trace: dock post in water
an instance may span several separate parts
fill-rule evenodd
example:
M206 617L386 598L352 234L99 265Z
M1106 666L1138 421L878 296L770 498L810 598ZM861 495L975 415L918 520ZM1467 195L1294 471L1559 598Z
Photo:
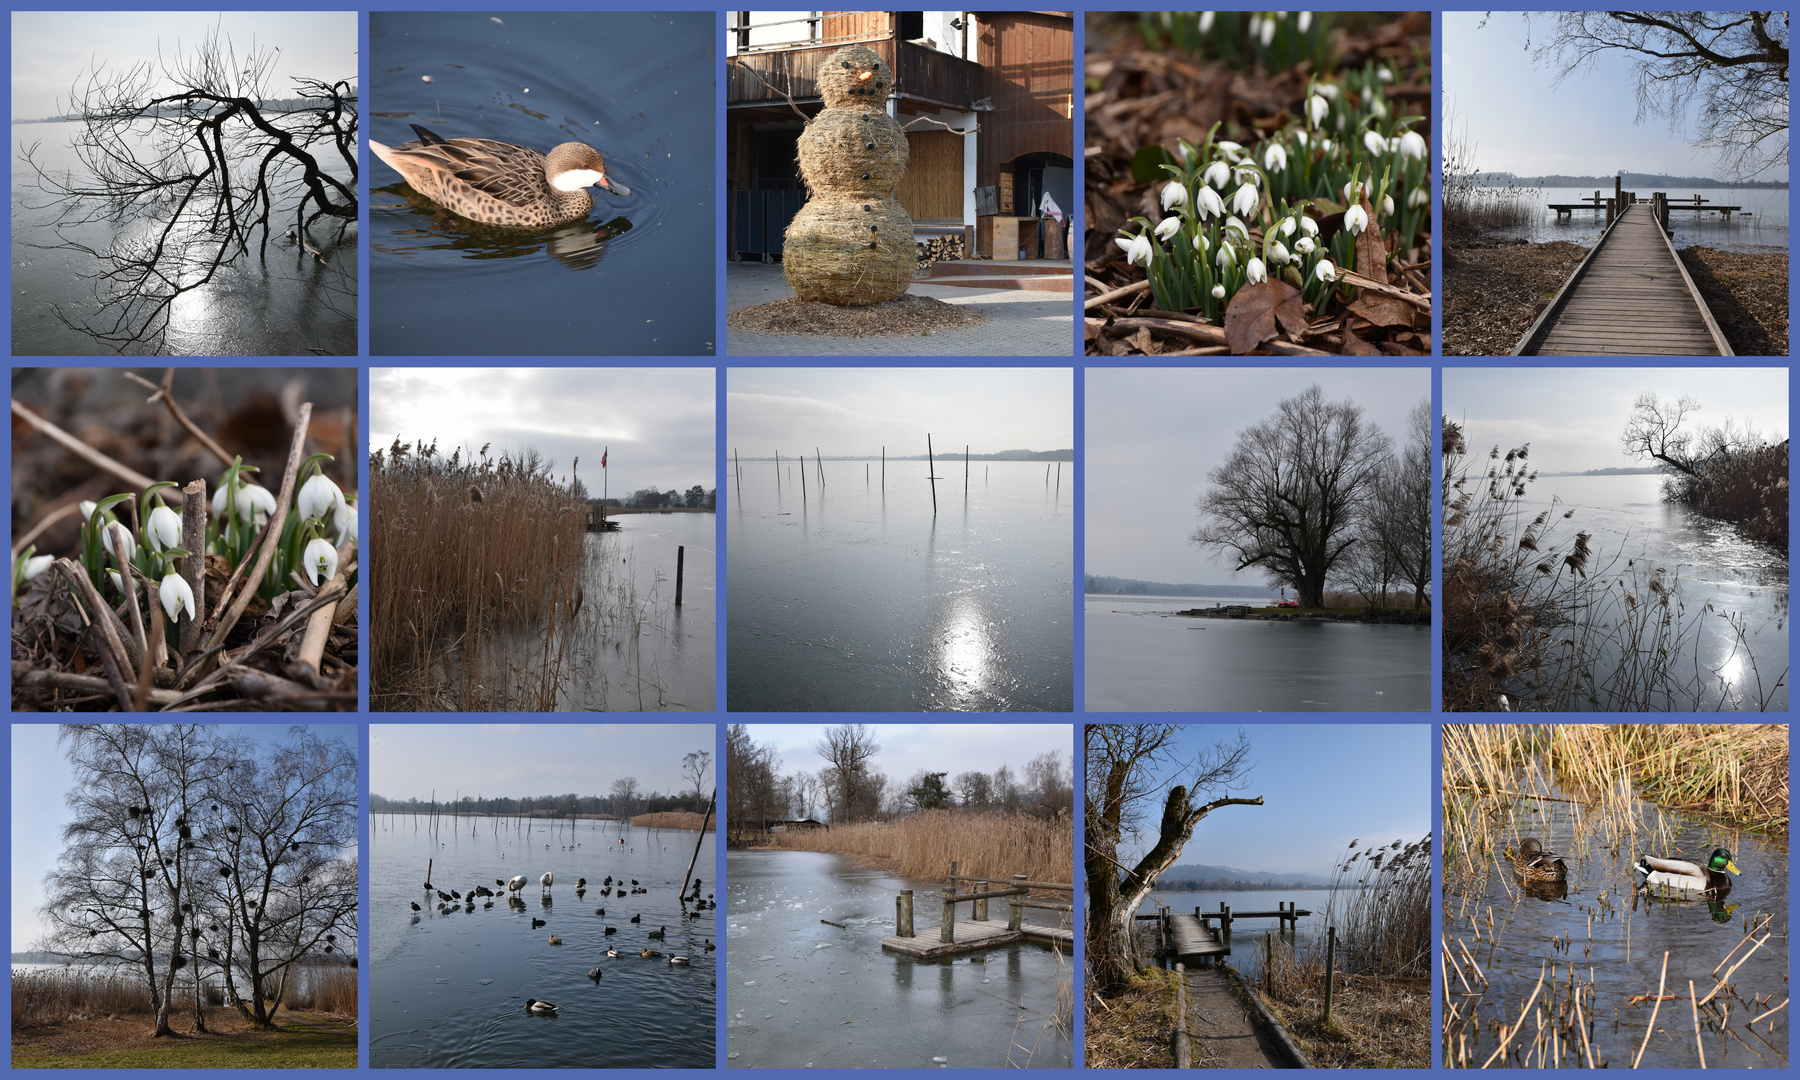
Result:
M1328 930L1328 943L1326 973L1326 981L1323 1010L1323 1022L1327 1024L1330 1022L1334 982L1336 934L1335 926L1330 926Z
M1230 953L1232 942L1232 918L1230 906L1221 901L1222 943L1225 947L1226 953Z
M817 446L815 446L815 459L817 467L818 480L822 491L825 485L822 467L822 457Z
M965 443L965 496L967 496L969 491L969 445Z
M803 499L803 511L807 502L807 486L804 475L804 458L803 453L798 458L801 469L801 484Z
M944 943L954 943L955 900L946 898L942 901L941 910L940 941ZM954 882L951 882L951 895L954 896Z
M677 608L683 605L683 587L685 552L685 545L679 545L678 552L675 599L674 603Z
M928 466L929 474L928 478L931 482L934 513L934 518L937 512L937 502L935 494L935 466L930 434L928 432Z
M988 902L984 897L973 902L974 913L973 918L977 921L985 921L988 917ZM980 881L976 883L974 891L978 894L985 894L988 890L989 883L985 881Z
M777 449L775 453L775 467L777 478L777 483L778 501L780 496L780 470L779 453Z
M738 451L734 446L734 472L736 479L740 510L741 508L741 481L742 477L741 466L738 459Z
M1023 895L1015 895L1011 900L1008 924L1009 931L1022 931L1024 907ZM1024 888L1028 876L1022 874L1013 876L1014 888Z
M896 899L896 936L903 937L914 937L914 922L913 913L914 897L913 890L907 889L900 892Z

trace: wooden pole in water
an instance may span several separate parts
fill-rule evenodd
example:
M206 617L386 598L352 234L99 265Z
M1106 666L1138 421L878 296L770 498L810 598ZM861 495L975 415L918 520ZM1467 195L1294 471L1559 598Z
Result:
M930 435L928 432L928 461L929 477L931 484L934 512L934 517L937 511L937 503L935 495L935 473L934 454L932 448Z
M683 600L683 585L685 554L685 545L680 545L678 549L675 603L676 608L682 606Z
M779 453L777 449L775 453L775 468L777 476L777 480L778 500L780 496L780 470Z
M1024 896L1016 895L1011 900L1008 929L1015 932L1022 930L1024 907ZM1013 875L1014 888L1023 888L1027 879L1025 874Z
M815 446L815 457L817 468L817 477L822 491L825 485L822 467L822 457L819 452L819 448Z
M943 899L941 906L940 942L945 943L954 943L955 900L951 899ZM952 896L954 893L954 883L952 883Z
M988 901L984 898L974 901L974 920L979 921L985 921L988 916ZM985 881L978 881L975 886L975 893L984 894L988 891L989 883Z
M1175 1035L1175 1048L1176 1068L1186 1069L1191 1067L1191 1043L1186 1021L1187 1007L1185 988L1185 965L1177 961L1175 968L1177 979L1177 1011Z
M896 899L896 936L906 938L914 936L914 924L913 913L914 895L913 890L908 889L900 892Z
M882 448L882 457L881 462L883 467L883 471L882 475L883 479L883 491L885 491L885 445Z
M969 446L965 443L965 496L967 496L969 488Z
M739 462L737 449L734 446L734 473L736 477L737 490L741 509L741 484L742 476L741 465Z
M716 788L715 788L700 830L700 834L696 843L696 847L683 881L680 895L685 896L687 889L687 883L691 876L706 834L706 828L712 818L716 804Z
M1329 1024L1330 1020L1334 983L1334 976L1336 933L1335 926L1330 926L1328 930L1328 941L1326 981L1323 1010L1323 1022Z
M800 485L802 490L803 500L803 510L807 501L807 487L804 475L804 458L803 453L798 458L801 469Z

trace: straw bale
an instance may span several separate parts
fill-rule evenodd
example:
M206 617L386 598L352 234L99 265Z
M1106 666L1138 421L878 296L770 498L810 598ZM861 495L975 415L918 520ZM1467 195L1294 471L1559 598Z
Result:
M825 59L819 70L818 83L825 109L851 108L882 109L889 91L895 84L892 71L877 53L863 45L850 45L838 50Z
M844 305L866 305L905 294L912 277L916 257L911 218L894 200L844 200L815 197L796 214L787 230L783 253L784 271L789 284L800 299Z
M891 198L906 171L909 152L908 138L898 123L885 113L861 109L826 109L810 120L800 137L798 159L802 175L812 193L835 197L867 196Z

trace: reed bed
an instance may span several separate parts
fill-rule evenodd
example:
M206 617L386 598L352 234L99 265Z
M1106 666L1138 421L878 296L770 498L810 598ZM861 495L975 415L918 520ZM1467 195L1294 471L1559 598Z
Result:
M1533 223L1541 212L1542 188L1512 183L1494 184L1490 176L1481 172L1475 164L1477 146L1468 135L1465 124L1460 125L1453 106L1446 114L1442 166L1442 205L1447 239L1452 242L1489 231Z
M287 1010L325 1013L355 1017L359 1010L358 974L356 969L343 965L311 966L305 970L297 985L290 985L284 1006Z
M556 707L580 624L588 559L584 515L567 488L546 474L535 451L489 459L484 450L463 462L461 449L445 460L434 444L415 447L396 441L370 458L371 543L382 572L373 578L376 633L369 637L373 670L371 705L375 710L546 711Z
M847 854L875 862L901 876L922 879L945 878L953 861L965 876L989 876L1000 882L1020 873L1034 881L1073 883L1073 818L1065 813L1049 820L1017 812L973 813L926 809L888 822L868 822L833 826L828 829L794 830L773 837L774 846L790 849Z
M689 811L668 811L639 815L632 818L630 824L641 827L674 829L690 831L699 831L704 823L707 832L716 831L717 817Z
M1697 476L1677 475L1665 484L1665 496L1671 501L1683 503L1704 516L1734 523L1752 538L1785 551L1788 545L1789 443L1784 439L1780 444L1758 446L1726 456L1709 459L1700 466Z
M91 1019L150 1014L154 1007L141 975L122 972L103 974L51 969L13 973L11 981L12 1026L15 1031ZM308 966L289 982L282 1010L357 1016L359 1008L358 971L346 965ZM177 978L170 1010L172 1016L186 1016L193 1010L194 982ZM223 987L210 975L200 991L208 1008L222 1007L227 1002Z

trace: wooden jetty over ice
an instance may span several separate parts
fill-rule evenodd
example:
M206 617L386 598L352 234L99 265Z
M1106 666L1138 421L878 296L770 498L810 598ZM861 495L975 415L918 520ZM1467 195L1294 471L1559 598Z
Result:
M1734 213L1743 211L1743 205L1721 205L1696 194L1687 199L1665 199L1669 210L1690 210L1702 214L1709 212L1718 212L1722 219L1727 219ZM1558 218L1572 217L1573 212L1580 210L1606 212L1606 200L1598 190L1593 196L1570 203L1548 203L1548 207L1556 212Z
M996 880L959 875L953 862L945 891L940 896L940 917L938 926L915 928L913 890L904 890L896 897L896 934L882 938L882 947L922 958L937 958L1003 946L1020 941L1034 941L1073 951L1074 929L1024 922L1024 910L1030 908L1073 913L1072 884L1028 881L1025 875L1015 875L1001 887ZM1005 920L989 918L990 901L1007 900L1008 916ZM1030 898L1031 890L1044 890L1070 894L1069 901ZM971 917L958 922L956 915L958 904L972 904ZM957 893L957 882L968 883L969 891Z
M1160 952L1174 962L1192 966L1196 961L1230 956L1232 949L1233 924L1240 919L1279 919L1281 933L1289 933L1296 929L1298 918L1312 915L1311 911L1298 909L1296 902L1278 902L1278 911L1235 911L1222 901L1218 912L1206 912L1197 906L1190 915L1164 906L1154 915L1137 915L1138 920L1157 920L1161 941Z
M1512 351L1514 355L1734 355L1709 308L1677 256L1668 235L1668 214L1675 205L1658 192L1647 202L1638 201L1634 193L1618 192L1603 203L1608 222L1602 235Z

